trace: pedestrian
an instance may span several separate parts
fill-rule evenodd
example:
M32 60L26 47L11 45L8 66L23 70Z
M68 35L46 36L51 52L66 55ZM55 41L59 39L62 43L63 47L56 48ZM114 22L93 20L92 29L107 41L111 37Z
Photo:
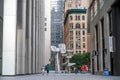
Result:
M41 72L43 76L45 72L45 66L43 65L41 68Z
M46 72L47 70L47 76L49 73L50 67L48 63L45 68Z
M86 66L87 65L82 65L81 69L83 73L85 73L87 69Z
M75 74L79 73L78 72L78 68L75 68Z

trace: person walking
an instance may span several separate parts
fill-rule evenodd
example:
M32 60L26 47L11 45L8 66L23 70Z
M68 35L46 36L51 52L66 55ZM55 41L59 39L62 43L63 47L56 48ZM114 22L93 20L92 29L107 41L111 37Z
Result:
M47 70L47 76L49 73L50 67L48 63L45 68L46 72Z
M45 66L43 65L41 68L41 72L43 76L45 72Z
M75 74L79 73L78 72L78 68L75 68Z
M83 73L85 73L87 69L86 66L87 65L82 65L81 69Z

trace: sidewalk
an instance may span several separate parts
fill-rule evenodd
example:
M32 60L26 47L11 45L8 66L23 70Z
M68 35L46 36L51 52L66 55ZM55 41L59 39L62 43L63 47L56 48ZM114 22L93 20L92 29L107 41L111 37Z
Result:
M45 74L45 75L38 74L30 75L16 76L11 76L7 77L3 76L5 77L1 76L0 79L1 80L120 80L120 76L105 76L99 75L101 76L97 75L93 75L88 73L84 74L78 73L79 74L69 73L65 73L61 74L63 73L58 73L58 74L53 71L52 72L51 70L49 75Z

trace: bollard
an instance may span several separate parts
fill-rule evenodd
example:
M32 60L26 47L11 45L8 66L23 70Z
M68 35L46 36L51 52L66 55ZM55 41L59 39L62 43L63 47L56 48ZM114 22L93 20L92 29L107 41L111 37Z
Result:
M109 76L109 72L108 69L104 69L103 74L105 76Z

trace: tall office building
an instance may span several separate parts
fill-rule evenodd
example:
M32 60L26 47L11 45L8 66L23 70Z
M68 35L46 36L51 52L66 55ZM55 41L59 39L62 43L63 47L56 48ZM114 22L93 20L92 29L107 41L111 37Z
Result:
M63 29L62 22L63 24L62 20L63 16L63 12L64 0L51 0L51 45L54 46L58 47L58 43L59 44L63 42ZM54 69L55 65L55 55L52 51L51 54L51 63Z
M27 74L40 73L40 67L45 64L45 57L44 51L45 45L44 38L45 40L44 27L44 0L12 0L12 3L11 0L0 0L0 74L3 75L12 75Z
M93 74L102 74L104 70L104 69L108 69L111 75L120 75L120 60L119 62L120 56L120 47L119 43L120 39L120 17L120 0L91 0L89 8L89 17L90 31L92 35L92 49L93 51L91 55L91 68Z

